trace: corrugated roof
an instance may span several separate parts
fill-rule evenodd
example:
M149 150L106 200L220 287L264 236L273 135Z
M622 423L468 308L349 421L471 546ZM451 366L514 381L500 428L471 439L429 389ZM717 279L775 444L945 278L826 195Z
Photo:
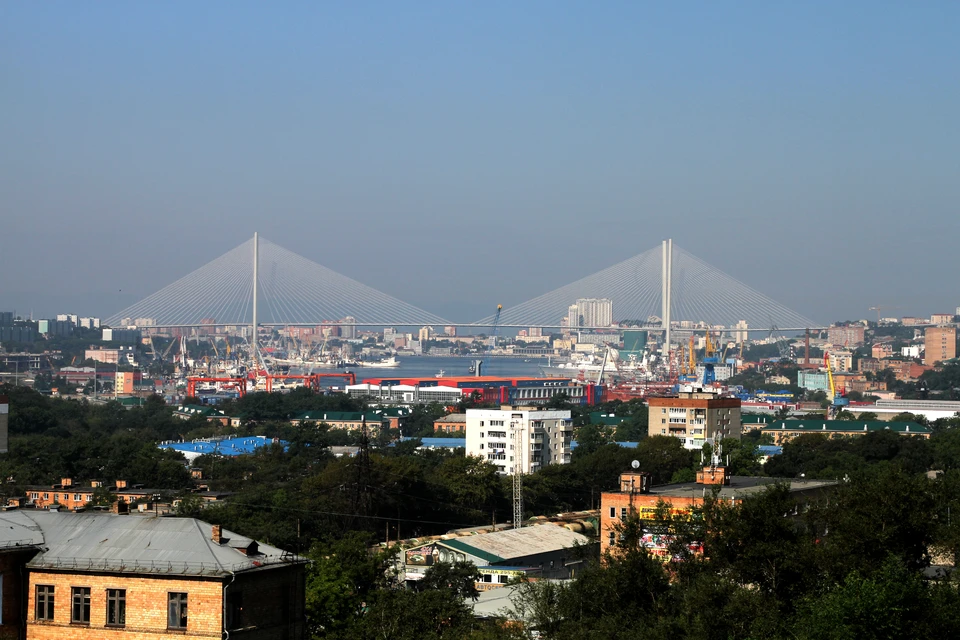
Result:
M589 544L589 538L569 529L551 524L533 526L486 533L441 541L440 543L492 562L502 562L511 559L573 547L578 544Z
M114 573L118 572L169 575L224 575L276 565L303 562L299 557L272 546L258 543L258 554L246 556L236 546L248 547L252 541L228 530L222 530L223 544L213 542L211 524L193 518L151 517L97 513L16 512L0 514L0 524L9 515L17 514L34 522L43 536L43 550L27 564L33 568L64 569Z
M931 433L930 429L917 423L909 422L896 422L849 420L785 420L776 422L768 426L764 431L773 430L823 432L868 432L889 430L900 433L925 434Z

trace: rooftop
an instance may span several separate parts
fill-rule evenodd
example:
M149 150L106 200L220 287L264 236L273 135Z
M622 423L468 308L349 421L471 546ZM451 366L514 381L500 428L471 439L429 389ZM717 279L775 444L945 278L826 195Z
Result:
M39 569L65 569L117 573L145 573L163 575L221 576L280 564L299 563L304 559L266 544L260 544L230 531L223 530L221 545L212 540L213 525L193 518L146 517L100 513L75 513L36 511L0 511L0 544L8 544L14 537L27 536L31 544L40 546L41 552L28 562L28 567Z
M737 498L742 498L761 493L766 487L780 483L787 483L791 492L825 488L836 485L836 481L814 480L802 480L779 478L744 476L731 476L730 485L705 485L692 482L652 486L649 494L666 498L676 498L681 497L700 498L713 491L715 486L720 488L719 497L724 499Z
M860 432L874 432L887 430L900 433L927 434L931 433L930 429L917 423L907 422L865 421L853 420L785 420L775 422L763 428L764 432L774 430L845 433Z
M442 540L442 544L493 562L499 562L541 553L559 550L590 542L587 537L564 527L552 524L543 524L516 529L510 529L461 537L452 539Z

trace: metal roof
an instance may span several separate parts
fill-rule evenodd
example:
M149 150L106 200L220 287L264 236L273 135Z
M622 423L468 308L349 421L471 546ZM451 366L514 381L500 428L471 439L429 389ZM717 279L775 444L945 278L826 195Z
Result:
M212 525L194 518L152 517L98 513L74 513L39 511L9 511L0 513L0 533L10 530L13 537L31 531L33 544L41 544L41 552L28 563L30 568L117 573L131 573L161 575L193 575L220 576L278 565L305 562L302 558L266 544L256 544L256 553L247 555L239 549L249 549L253 541L230 531L222 530L222 544L212 541Z
M545 524L515 529L511 529L438 541L439 543L493 562L499 562L573 547L578 544L586 544L590 542L589 538L566 528L552 524Z
M168 442L157 445L161 448L170 449L186 453L193 453L201 455L217 454L227 456L234 456L251 454L260 448L274 442L274 440L265 436L249 436L225 439L212 439L196 440L189 442ZM278 443L287 446L287 442L282 440Z
M926 434L931 433L930 429L917 423L909 422L866 421L856 420L817 420L791 420L779 421L766 426L763 431L781 430L790 431L828 432L870 432L887 430L902 433Z

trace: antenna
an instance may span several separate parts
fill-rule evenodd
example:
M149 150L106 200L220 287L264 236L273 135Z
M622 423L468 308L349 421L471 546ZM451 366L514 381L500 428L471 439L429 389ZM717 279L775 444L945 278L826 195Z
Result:
M513 525L514 529L520 529L523 518L522 470L523 458L523 434L516 421L511 421L511 428L513 429L514 453L513 496L514 515L513 516Z

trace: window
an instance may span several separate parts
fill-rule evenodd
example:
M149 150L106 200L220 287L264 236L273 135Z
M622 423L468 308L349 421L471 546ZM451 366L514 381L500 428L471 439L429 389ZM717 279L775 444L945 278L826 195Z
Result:
M112 626L125 626L125 589L107 589L107 596L106 624Z
M626 519L627 515L627 508L623 507L621 509L621 519L624 520Z
M79 502L81 499L81 494L74 494L74 501Z
M615 533L616 532L613 531L609 532L608 544L610 545L614 545L615 543Z
M71 623L90 624L90 611L91 589L88 587L72 587L72 594Z
M186 629L188 620L187 613L187 605L188 593L170 592L168 595L168 628L173 629Z
M50 585L37 585L36 590L36 597L35 618L38 620L45 620L52 621L54 618L54 586Z
M616 518L616 508L611 506L610 509L610 518Z

